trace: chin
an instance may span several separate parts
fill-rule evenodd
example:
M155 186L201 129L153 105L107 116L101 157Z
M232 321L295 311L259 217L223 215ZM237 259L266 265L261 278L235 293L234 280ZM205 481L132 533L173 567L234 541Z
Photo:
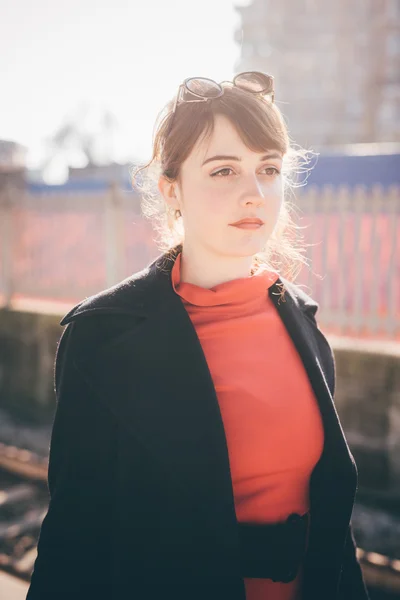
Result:
M242 239L241 243L237 244L237 248L238 252L244 256L250 256L262 252L266 245L266 240L262 238L256 239L254 236L253 239Z
M243 257L241 258L247 257L251 257L255 255L264 251L265 243L263 243L242 245L235 248L231 248L229 252L230 256Z

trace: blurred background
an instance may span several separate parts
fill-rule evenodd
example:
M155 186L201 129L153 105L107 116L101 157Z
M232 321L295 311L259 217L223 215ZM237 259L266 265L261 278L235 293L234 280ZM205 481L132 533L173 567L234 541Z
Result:
M0 571L0 596L8 599L24 598L35 556L38 531L47 506L46 472L51 426L54 413L53 367L56 347L62 330L58 320L77 302L142 269L159 254L152 226L141 216L139 191L131 186L130 169L149 161L155 116L188 76L206 76L222 82L245 70L262 70L275 76L276 101L284 115L294 142L313 152L312 168L302 178L293 198L310 268L303 268L296 281L320 303L319 324L334 346L337 368L337 407L359 470L359 486L352 520L360 559L373 598L400 598L400 37L400 0L310 0L186 1L70 0L66 2L0 0Z

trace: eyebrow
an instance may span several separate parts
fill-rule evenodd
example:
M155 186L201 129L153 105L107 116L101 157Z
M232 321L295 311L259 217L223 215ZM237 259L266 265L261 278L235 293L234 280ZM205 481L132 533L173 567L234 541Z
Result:
M230 155L216 155L214 156L209 158L205 160L202 164L202 166L212 161L223 160L230 160L239 161L243 160L239 157ZM282 159L282 155L278 153L269 153L267 154L266 154L260 158L260 162L261 162L268 159Z

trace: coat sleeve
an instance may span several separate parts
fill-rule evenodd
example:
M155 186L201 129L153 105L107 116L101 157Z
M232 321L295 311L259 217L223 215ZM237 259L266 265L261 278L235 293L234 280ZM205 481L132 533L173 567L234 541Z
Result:
M350 523L345 544L343 557L341 577L339 587L338 600L369 600L369 596L362 572L361 567L356 554L356 544L351 524Z
M339 588L338 600L369 600L369 596L363 576L360 564L357 557L356 550L356 544L351 524L350 522L347 534L344 549L340 583ZM318 330L333 364L333 368L329 382L333 395L335 390L336 378L336 368L333 350L324 334L320 330L315 315L318 309L316 302L313 306L309 307L306 313L318 329Z
M74 366L74 328L80 323L71 323L64 330L57 348L55 367L56 410L51 436L48 473L48 486L50 499L47 513L42 523L37 550L37 555L26 600L63 600L112 599L112 554L111 541L113 494L116 426L110 414L97 402Z

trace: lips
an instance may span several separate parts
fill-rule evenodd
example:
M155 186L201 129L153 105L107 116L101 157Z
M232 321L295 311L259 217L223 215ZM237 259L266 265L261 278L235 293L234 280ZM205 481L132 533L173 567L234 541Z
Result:
M231 224L233 226L247 226L245 225L254 226L261 226L265 223L260 219L256 218L246 218Z

